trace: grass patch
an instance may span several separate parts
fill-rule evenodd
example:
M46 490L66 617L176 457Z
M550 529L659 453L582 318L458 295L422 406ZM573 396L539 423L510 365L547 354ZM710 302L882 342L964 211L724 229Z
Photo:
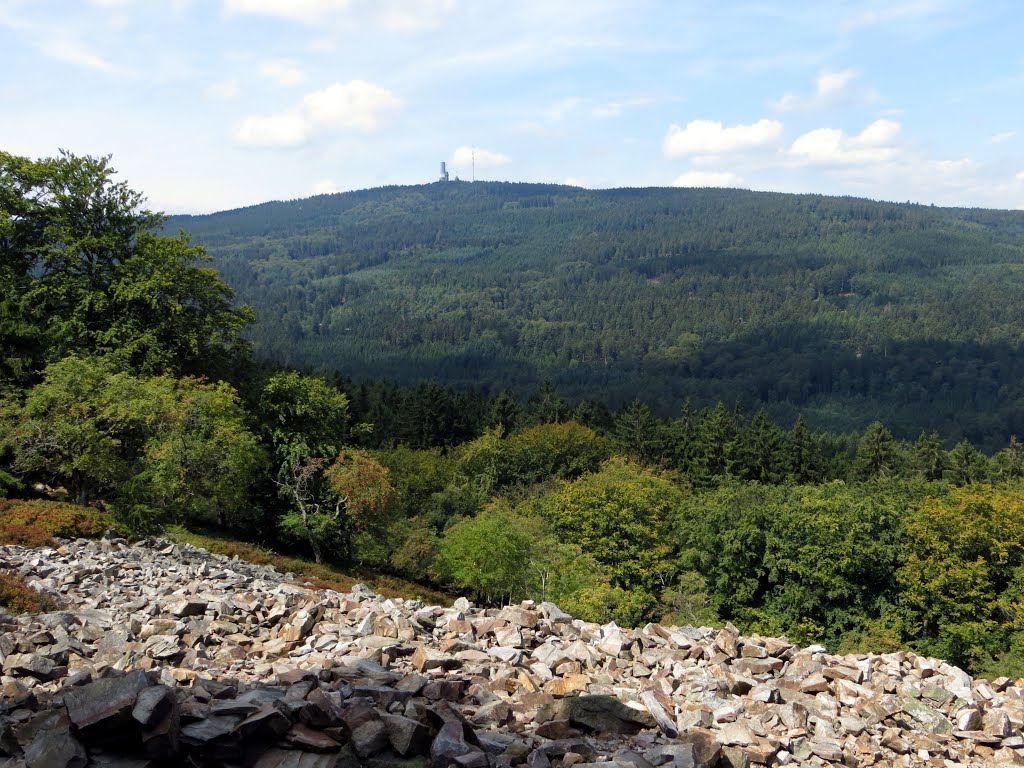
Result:
M53 601L47 596L27 586L23 580L12 574L0 572L0 606L11 614L38 613L49 611L54 607Z
M190 531L180 526L168 526L163 535L173 542L191 544L217 554L238 558L256 564L273 566L282 573L291 572L316 587L348 592L355 583L363 583L379 594L389 597L399 597L423 600L431 604L448 604L453 600L452 596L397 577L359 570L343 571L326 564L318 564L308 559L277 553L265 547L231 538L220 533Z
M0 544L17 544L34 547L50 544L53 537L68 538L99 538L106 530L113 529L123 532L112 516L92 507L83 507L69 503L46 500L20 500L0 499Z

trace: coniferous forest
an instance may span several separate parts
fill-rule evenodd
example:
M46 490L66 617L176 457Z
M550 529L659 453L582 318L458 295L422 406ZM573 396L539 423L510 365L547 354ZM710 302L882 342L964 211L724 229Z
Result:
M143 534L171 524L222 531L325 561L391 572L495 604L526 597L551 600L587 620L718 624L849 651L912 648L990 674L1024 675L1024 445L1018 442L1024 253L1023 214L721 190L583 190L539 185L455 184L349 193L168 222L114 173L109 159L64 155L36 160L0 153L0 537L17 541L28 517L47 504L101 508L126 530Z
M409 386L425 380L493 395L507 388L523 399L547 379L569 400L598 399L616 410L639 397L661 417L676 415L682 401L741 403L749 412L764 407L781 423L791 424L801 412L816 427L844 433L881 420L901 439L937 430L950 447L964 438L990 453L1023 431L1024 212L954 209L853 199L716 189L622 189L597 191L554 185L455 182L378 189L272 203L208 216L172 218L168 231L183 229L208 248L222 277L259 316L249 336L260 359L367 380L385 379Z

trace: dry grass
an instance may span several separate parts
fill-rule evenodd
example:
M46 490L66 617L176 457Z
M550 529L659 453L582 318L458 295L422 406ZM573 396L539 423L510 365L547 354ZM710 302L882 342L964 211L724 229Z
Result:
M229 538L220 534L191 532L177 525L165 530L164 535L170 540L181 543L188 543L215 553L230 557L234 556L251 563L274 566L280 573L292 572L302 580L312 583L316 587L347 593L355 583L363 583L379 594L390 597L398 597L419 599L432 604L450 604L452 596L397 577L367 572L339 570L329 565L316 563L306 559L277 553L258 545Z

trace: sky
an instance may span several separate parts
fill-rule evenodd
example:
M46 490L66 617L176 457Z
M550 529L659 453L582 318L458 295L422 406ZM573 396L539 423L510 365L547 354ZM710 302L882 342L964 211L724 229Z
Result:
M147 196L151 208L171 213L200 213L359 188L436 182L442 160L458 178L562 183L594 188L652 186L722 186L964 206L1024 209L1024 4L1017 0L776 0L769 2L715 0L0 0L0 151L38 158L64 151L111 156L120 178Z

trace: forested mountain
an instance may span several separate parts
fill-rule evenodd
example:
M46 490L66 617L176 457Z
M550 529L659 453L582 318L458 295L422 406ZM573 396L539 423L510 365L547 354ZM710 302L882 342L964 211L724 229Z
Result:
M492 393L506 386L522 395L547 378L569 399L596 398L616 408L639 396L664 415L676 412L686 396L705 404L721 399L766 406L775 418L790 423L801 410L816 428L844 431L881 419L903 438L935 428L952 444L963 437L991 450L1024 429L1024 212L941 208L844 198L714 189L624 189L595 191L556 185L460 182L377 189L273 203L206 216L173 216L167 227L193 232L195 243L207 245L222 276L259 313L253 336L257 354L278 363L408 384L427 379Z
M248 289L280 302L278 345L294 336L311 351L330 338L298 327L308 297L336 302L316 322L340 325L353 358L320 359L359 377L409 348L411 362L379 370L397 378L452 371L462 383L525 382L550 370L579 393L648 391L667 401L683 390L719 394L713 404L687 401L660 419L641 398L614 410L594 396L573 404L547 379L522 398L510 391L454 390L430 380L406 387L378 379L321 376L257 362L241 335L253 318L186 235L154 235L162 221L103 159L67 154L37 160L0 153L0 543L41 545L115 526L140 535L174 524L209 527L348 567L364 567L471 594L486 605L548 599L589 620L637 626L653 619L702 624L736 621L745 631L848 650L917 650L993 676L1024 674L1024 444L1012 437L985 452L934 430L905 442L879 421L845 435L813 429L802 416L789 425L724 396L764 397L785 414L803 400L836 422L854 422L876 409L977 429L990 441L1012 427L1017 394L1013 309L1019 292L1016 216L729 192L648 191L593 193L555 188L464 185L358 193L199 220L219 225L224 268L249 271ZM314 213L309 234L228 236L228 224L341 205L344 213ZM286 259L318 238L335 238L316 254ZM421 220L434 222L434 244L424 244ZM476 350L448 369L455 348ZM487 349L507 366L492 373Z

